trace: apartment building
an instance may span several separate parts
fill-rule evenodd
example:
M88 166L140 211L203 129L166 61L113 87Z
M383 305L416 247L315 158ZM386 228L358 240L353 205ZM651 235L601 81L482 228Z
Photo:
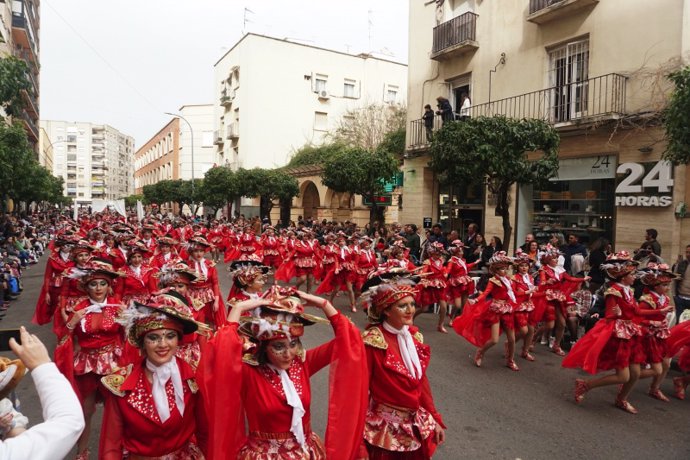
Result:
M31 83L32 92L23 91L25 102L25 108L22 114L14 118L19 120L23 125L27 133L28 140L38 156L38 150L39 132L38 128L39 114L39 74L40 62L39 58L40 40L39 36L40 18L40 0L9 0L0 2L0 57L9 55L13 55L26 63L28 68L27 76Z
M214 104L183 105L179 110L180 116L173 118L140 148L136 152L134 157L135 181L136 193L142 193L144 186L154 184L161 180L174 180L181 179L186 180L203 178L206 171L220 163L214 143Z
M658 116L671 86L663 76L690 58L690 2L673 0L644 1L640 0L517 0L494 2L475 0L454 0L427 2L409 1L410 17L407 151L404 166L404 204L401 220L421 224L426 218L462 232L469 223L476 222L487 237L503 234L500 219L494 215L493 199L481 184L440 184L428 165L430 145L421 118L425 104L435 105L438 95L448 98L457 114L466 95L472 104L463 114L471 117L500 115L519 118L540 118L551 124L561 135L559 176L541 190L527 185L514 188L511 198L511 214L515 237L512 248L530 232L543 242L555 234L576 234L585 244L601 236L615 242L617 249L633 249L641 244L647 227L657 227L666 257L674 257L690 240L690 227L682 218L687 200L685 167L673 167L659 160L665 148L664 135ZM440 119L433 129L441 129Z
M53 169L53 146L46 131L42 125L39 129L38 159L38 163L52 173Z
M112 127L107 125L98 125L86 122L71 122L48 120L41 120L41 127L48 139L40 144L52 143L53 159L53 175L65 178L65 195L75 199L75 203L87 205L96 200L116 200L132 194L134 190L133 159L134 139Z
M249 33L238 41L215 65L215 130L214 141L222 163L235 169L256 167L271 168L285 166L294 151L307 144L320 144L346 111L373 103L406 104L407 67L403 64L365 54L354 55L281 39Z

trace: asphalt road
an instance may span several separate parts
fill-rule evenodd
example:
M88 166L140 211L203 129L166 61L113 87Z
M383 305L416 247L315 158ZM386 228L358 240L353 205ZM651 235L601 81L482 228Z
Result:
M580 407L571 400L574 380L580 373L560 368L560 358L538 345L535 354L537 361L530 363L518 358L519 372L513 372L504 367L501 344L488 352L481 370L473 366L472 359L475 348L453 333L445 335L435 331L435 316L427 314L418 317L418 324L432 348L432 360L428 373L436 404L448 427L446 443L438 449L435 459L622 459L690 459L690 400L664 403L646 396L647 382L638 383L629 400L639 411L639 415L631 415L613 407L617 387L599 388L589 393ZM39 327L29 324L41 285L45 258L24 273L24 293L15 301L0 324L1 328L15 328L23 324L40 337L52 351L56 342L49 325ZM326 419L327 383L327 369L314 376L312 383L312 411L313 425L317 432L323 434ZM23 411L34 425L42 420L40 405L29 375L18 386ZM309 328L304 341L307 347L329 340L333 333L327 325L316 325ZM92 427L92 458L96 458L100 421ZM230 283L226 270L219 266L222 290L227 295ZM343 309L362 328L365 324L364 313L350 313ZM678 375L673 370L661 388L668 395L672 394L671 376ZM336 306L343 307L346 302L343 297L337 297ZM100 409L96 416L100 420Z

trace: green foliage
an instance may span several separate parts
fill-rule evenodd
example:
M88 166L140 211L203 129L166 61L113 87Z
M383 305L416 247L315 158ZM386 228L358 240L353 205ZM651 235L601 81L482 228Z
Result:
M322 165L341 152L346 147L336 143L318 146L307 145L301 148L291 157L290 161L287 165L288 168L310 165Z
M485 183L491 192L497 195L496 206L496 215L503 217L504 236L503 241L507 251L512 231L509 218L508 192L513 184L541 184L558 174L558 150L560 139L554 128L542 120L530 119L521 120L502 117L479 117L460 122L446 123L432 141L430 166L437 174L441 183ZM540 152L539 157L529 161L527 156L528 152Z
M205 174L204 180L200 188L197 192L198 199L203 202L205 206L208 206L214 209L218 209L223 206L228 202L232 202L239 196L237 175L231 169L223 166L210 168Z
M261 217L270 217L270 212L273 207L274 200L288 200L299 194L299 188L297 179L291 176L280 169L270 169L255 168L250 170L242 169L237 171L238 190L241 196L250 197L260 197Z
M143 205L145 201L145 198L143 194L134 194L129 196L124 197L125 205L126 208L130 208L135 209L137 204L137 201L142 201Z
M7 115L12 116L19 115L24 107L24 101L21 95L21 90L25 90L30 93L32 92L31 83L27 76L28 68L26 64L21 60L12 56L0 58L0 107L2 107Z
M400 157L404 154L406 146L406 129L403 127L387 133L384 137L383 141L378 145L377 150L387 152Z
M662 158L676 165L690 163L690 65L678 71L671 73L668 77L675 85L674 90L670 96L668 104L666 108L663 112L663 123L666 130L666 135L668 143Z
M325 164L322 179L323 184L337 192L347 192L361 195L372 200L373 204L370 216L371 222L380 218L380 214L373 197L383 193L383 182L397 173L398 169L398 162L392 154L384 150L373 153L359 148L351 148L346 150Z
M371 104L360 108L348 110L341 119L335 131L331 136L334 143L348 146L354 148L359 148L373 152L384 140L387 134L404 128L406 121L406 107L402 106L385 104Z

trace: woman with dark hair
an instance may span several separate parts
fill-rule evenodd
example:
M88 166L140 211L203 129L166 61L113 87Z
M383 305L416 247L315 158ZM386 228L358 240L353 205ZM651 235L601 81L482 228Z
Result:
M370 304L367 309L369 324L363 335L369 371L369 408L366 415L364 437L366 452L362 452L358 458L368 458L372 460L394 460L398 459L427 460L431 458L437 446L445 441L445 425L435 406L427 375L431 351L429 346L424 344L422 336L413 324L415 309L416 286L397 269L371 278L365 286L365 296Z
M193 333L199 328L192 316L179 310L178 301L174 294L163 294L150 297L145 303L135 302L118 317L117 321L124 326L127 339L131 345L139 349L144 358L103 378L102 383L108 391L101 430L99 459L106 460L153 458L203 460L207 436L206 419L193 368L185 361L175 355L184 335Z
M447 315L448 288L444 256L446 253L443 246L440 242L434 242L429 245L427 251L430 257L423 264L420 273L423 277L419 284L420 287L418 296L416 300L420 307L415 313L415 317L427 310L434 304L438 304L439 308L437 330L442 333L448 333L444 326Z
M204 257L205 253L211 249L212 245L204 238L200 236L193 236L188 243L189 258L186 263L198 273L198 280L190 285L189 294L193 302L194 316L197 321L207 324L211 324L217 327L225 323L225 307L222 300L216 264Z
M633 294L632 286L636 278L635 270L639 262L633 261L628 252L622 251L608 257L605 264L601 266L610 282L605 294L606 311L604 319L598 321L594 327L576 342L569 354L562 362L562 366L568 368L580 368L591 374L613 369L615 373L607 376L588 380L575 379L574 399L577 404L582 402L587 392L598 387L612 385L621 385L615 403L616 407L634 415L638 411L626 400L640 375L640 365L647 360L642 345L642 331L636 320L637 303Z
M263 298L237 302L230 311L227 324L219 330L205 348L198 374L200 386L210 425L209 458L252 460L278 459L295 460L350 459L355 457L361 443L366 405L366 362L362 340L358 330L325 299L299 291L281 290L276 286ZM311 396L310 377L330 363L329 422L326 432L326 447L311 429ZM331 321L336 339L310 350L304 351L300 338L306 326ZM329 321L305 313L301 301L323 310ZM249 314L240 326L240 319L245 312Z
M116 293L126 306L132 301L144 302L153 292L157 291L157 279L153 276L155 270L143 261L148 259L151 253L147 247L142 243L132 241L127 244L127 264L123 270L123 277L118 284L116 288Z
M488 245L482 250L481 255L481 262L480 266L483 267L488 265L488 261L492 258L495 253L503 250L502 243L501 239L496 236L492 236L490 240Z
M589 290L593 295L605 282L604 274L600 267L605 261L610 252L610 242L606 239L602 237L598 237L592 244L589 249L588 261L589 265L589 275L591 278L589 284Z

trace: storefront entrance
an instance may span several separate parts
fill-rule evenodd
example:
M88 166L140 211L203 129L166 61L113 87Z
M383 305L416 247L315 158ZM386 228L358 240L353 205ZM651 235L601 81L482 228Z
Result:
M480 184L478 185L463 185L465 186L453 185L441 186L439 190L439 211L438 222L443 226L443 230L447 232L453 230L457 230L461 238L464 238L467 228L470 223L476 223L482 233L484 213L484 186Z

